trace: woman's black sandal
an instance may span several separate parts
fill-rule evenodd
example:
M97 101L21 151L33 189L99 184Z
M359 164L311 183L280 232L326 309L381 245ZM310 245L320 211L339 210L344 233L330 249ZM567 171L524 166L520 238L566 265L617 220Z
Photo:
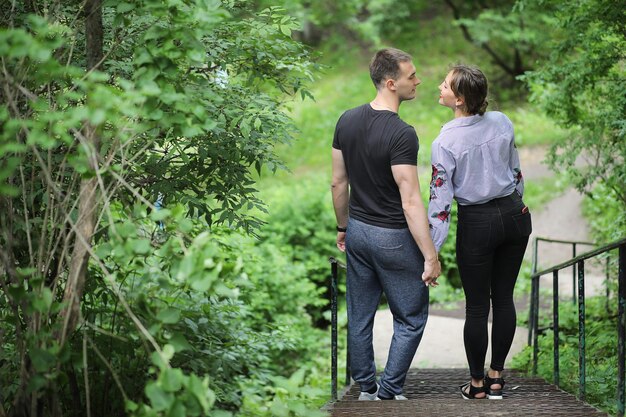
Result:
M484 384L486 389L488 399L503 399L503 390L505 383L504 378L492 378L487 375L485 378ZM500 389L491 389L492 385L496 385L496 384L500 385Z
M486 392L485 386L481 387L476 387L471 384L471 382L467 382L469 383L464 384L459 387L463 398L468 400L471 399L485 399L486 397L487 396L481 397L476 397L476 395L482 393ZM466 389L469 385L469 389L466 393Z

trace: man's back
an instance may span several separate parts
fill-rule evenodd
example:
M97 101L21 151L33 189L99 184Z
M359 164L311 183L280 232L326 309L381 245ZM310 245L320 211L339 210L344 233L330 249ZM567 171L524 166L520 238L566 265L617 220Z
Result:
M374 110L369 103L344 112L338 121L332 146L342 152L351 187L350 202L350 214L356 219L372 225L391 228L405 228L407 224L402 208L400 193L391 171L391 166L400 164L417 165L418 140L414 129L399 118L396 112L385 110Z

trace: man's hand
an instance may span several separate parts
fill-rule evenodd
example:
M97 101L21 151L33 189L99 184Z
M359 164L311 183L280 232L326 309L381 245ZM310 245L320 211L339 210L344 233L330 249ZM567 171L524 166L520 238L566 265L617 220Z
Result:
M337 235L336 244L338 248L341 252L345 252L345 242L346 232L338 232Z
M441 265L439 259L435 258L436 259L425 261L424 267L424 271L422 275L422 279L426 286L436 287L440 284L435 280L440 276L441 272Z

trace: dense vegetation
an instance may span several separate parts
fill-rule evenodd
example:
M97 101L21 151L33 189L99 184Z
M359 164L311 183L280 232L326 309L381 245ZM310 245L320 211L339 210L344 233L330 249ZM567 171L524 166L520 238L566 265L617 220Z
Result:
M291 94L307 94L302 82L310 80L313 66L306 49L288 36L296 22L275 8L253 13L246 2L144 0L110 5L96 1L12 3L3 13L0 46L2 65L1 153L0 223L1 289L0 415L24 416L47 415L229 415L235 411L243 415L311 414L299 397L319 395L308 381L324 334L312 327L306 308L320 306L317 288L306 279L305 270L271 241L260 245L248 232L258 232L264 207L255 192L253 173L267 167L274 171L280 164L273 151L274 144L289 140L294 127L279 105Z
M420 182L426 199L429 148L440 127L451 115L436 102L437 86L453 61L480 64L493 82L492 108L503 108L515 122L518 146L554 143L553 165L566 168L570 176L528 185L527 203L536 206L564 188L570 177L594 198L585 207L604 242L624 235L624 146L624 12L604 0L475 2L448 1L434 6L425 1L363 0L306 2L287 0L280 9L268 1L228 0L47 1L12 1L0 11L0 110L0 416L121 415L144 416L313 416L328 397L327 257L334 254L334 217L330 203L328 149L335 122L342 111L371 99L373 92L366 64L373 49L389 43L413 53L422 83L416 100L402 105L401 116L416 127L420 141ZM444 283L432 293L432 301L459 300L453 233L442 253L446 270ZM582 170L571 159L580 154L593 157ZM592 336L610 342L601 325ZM542 107L561 127L537 111ZM558 72L566 58L570 71ZM599 308L594 322L607 315Z

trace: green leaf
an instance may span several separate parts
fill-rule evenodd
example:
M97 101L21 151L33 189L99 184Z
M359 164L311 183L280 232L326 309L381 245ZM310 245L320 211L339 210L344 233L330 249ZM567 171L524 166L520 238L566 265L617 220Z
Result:
M291 37L291 29L290 27L285 25L281 25L280 28L281 32L286 36Z
M150 241L146 239L138 239L133 241L132 242L132 250L136 253L141 255L145 255L148 254L153 251L153 248Z
M186 412L188 411L183 402L179 400L176 400L174 404L170 409L169 414L168 412L167 417L186 417L189 415L196 415Z
M201 380L194 374L189 376L188 386L187 384L188 389L191 393L196 399L202 408L203 412L206 414L210 410L214 403L216 398L214 392L208 388L208 379Z
M52 291L48 287L44 287L38 297L33 299L31 305L34 310L42 313L47 312L50 307L52 303L53 299Z
M198 277L194 277L192 281L191 282L191 288L195 290L200 292L204 292L208 291L211 287L214 280L209 274L205 274L202 276Z
M180 319L180 310L179 310L175 308L168 308L164 310L162 310L157 314L157 318L162 322L166 324L173 324L177 323Z
M47 132L42 131L38 129L32 129L29 133L27 140L27 144L30 145L40 146L45 149L49 149L57 145L57 143L54 137L50 136Z
M131 412L138 410L138 404L130 400L127 400L125 403L125 410Z
M54 366L56 362L56 357L47 349L43 349L36 347L32 347L29 352L29 356L35 370L42 373L46 372Z
M4 183L0 183L0 195L2 195L10 197L16 197L20 194L20 190L18 187Z
M117 4L117 13L119 14L123 14L135 9L136 8L135 4L131 3L124 2Z
M157 210L153 210L150 214L150 218L154 221L156 222L165 220L171 216L171 211L168 209L161 208Z
M149 382L145 389L145 393L149 400L152 406L156 411L168 410L173 403L175 398L173 394L165 391L155 382Z
M189 343L183 334L179 333L175 333L168 341L168 343L172 345L175 349L176 352L179 352L187 350L193 350L193 346Z
M177 368L167 368L161 372L160 376L160 380L162 385L163 390L170 392L175 392L181 389L185 378L183 371Z

